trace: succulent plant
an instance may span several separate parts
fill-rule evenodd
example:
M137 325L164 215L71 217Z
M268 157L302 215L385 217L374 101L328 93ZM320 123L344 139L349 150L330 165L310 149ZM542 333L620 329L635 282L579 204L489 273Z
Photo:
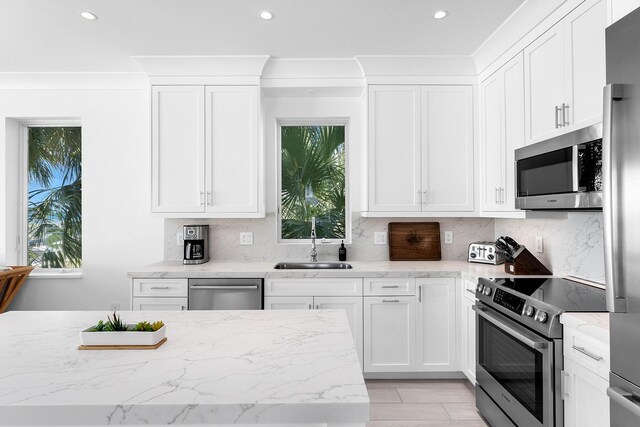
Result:
M147 321L142 321L138 323L137 323L134 329L136 331L140 331L153 332L153 328L151 324Z
M161 321L155 321L152 325L153 332L158 330L164 326L164 323Z
M105 331L127 331L128 327L114 311L112 316L108 316L107 321L104 328Z
M91 332L100 332L104 331L105 325L105 323L101 320L99 320L97 324L90 329Z
M104 332L127 331L150 332L155 332L164 326L163 321L156 321L152 323L145 321L138 322L136 325L128 325L122 321L120 317L114 311L113 315L107 317L107 321L99 320L97 324L92 327L87 331L92 332Z

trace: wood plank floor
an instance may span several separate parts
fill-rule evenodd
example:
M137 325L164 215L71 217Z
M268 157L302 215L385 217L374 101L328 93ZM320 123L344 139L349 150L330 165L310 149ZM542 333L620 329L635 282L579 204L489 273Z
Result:
M475 404L474 388L467 380L366 380L367 387L371 403L371 421L367 426L374 427L416 427L420 426L431 427L439 426L470 427L488 427L478 413Z

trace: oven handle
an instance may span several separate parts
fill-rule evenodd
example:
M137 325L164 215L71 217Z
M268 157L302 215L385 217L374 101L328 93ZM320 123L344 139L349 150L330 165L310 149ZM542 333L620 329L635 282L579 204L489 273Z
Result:
M534 338L532 333L524 331L519 331L507 325L497 317L487 312L485 308L475 305L471 307L476 313L497 327L520 341L531 348L538 349L545 349L547 346L547 342Z
M607 389L607 394L613 402L618 404L628 411L632 413L637 417L640 417L640 405L634 401L632 394L620 388L615 387L611 388L611 387Z
M258 289L258 285L190 285L189 288L196 290L243 290L252 289L254 290Z

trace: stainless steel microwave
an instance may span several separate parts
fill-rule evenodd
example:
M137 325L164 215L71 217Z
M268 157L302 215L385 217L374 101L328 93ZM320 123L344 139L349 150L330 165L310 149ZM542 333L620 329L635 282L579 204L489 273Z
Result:
M602 210L602 124L597 124L515 150L516 197L515 202L516 208L527 210L579 210Z

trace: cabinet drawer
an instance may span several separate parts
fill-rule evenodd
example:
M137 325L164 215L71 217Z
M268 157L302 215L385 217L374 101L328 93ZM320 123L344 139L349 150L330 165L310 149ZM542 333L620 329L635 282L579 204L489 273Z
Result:
M188 279L133 279L133 297L188 297Z
M466 279L463 279L463 287L464 289L463 294L465 298L471 301L475 302L476 298L475 294L477 285L476 283Z
M333 278L321 279L317 278L309 279L304 279L285 278L281 279L265 279L265 296L362 296L362 278Z
M401 295L415 295L415 278L396 278L398 279L390 278L364 278L364 294L367 296Z
M610 368L610 352L608 346L601 342L587 335L572 329L565 328L564 331L563 353L565 358L569 358L608 381Z
M134 311L180 311L187 310L188 304L188 298L175 298L153 297L145 298L147 297L142 297L138 298L133 298L132 309Z

